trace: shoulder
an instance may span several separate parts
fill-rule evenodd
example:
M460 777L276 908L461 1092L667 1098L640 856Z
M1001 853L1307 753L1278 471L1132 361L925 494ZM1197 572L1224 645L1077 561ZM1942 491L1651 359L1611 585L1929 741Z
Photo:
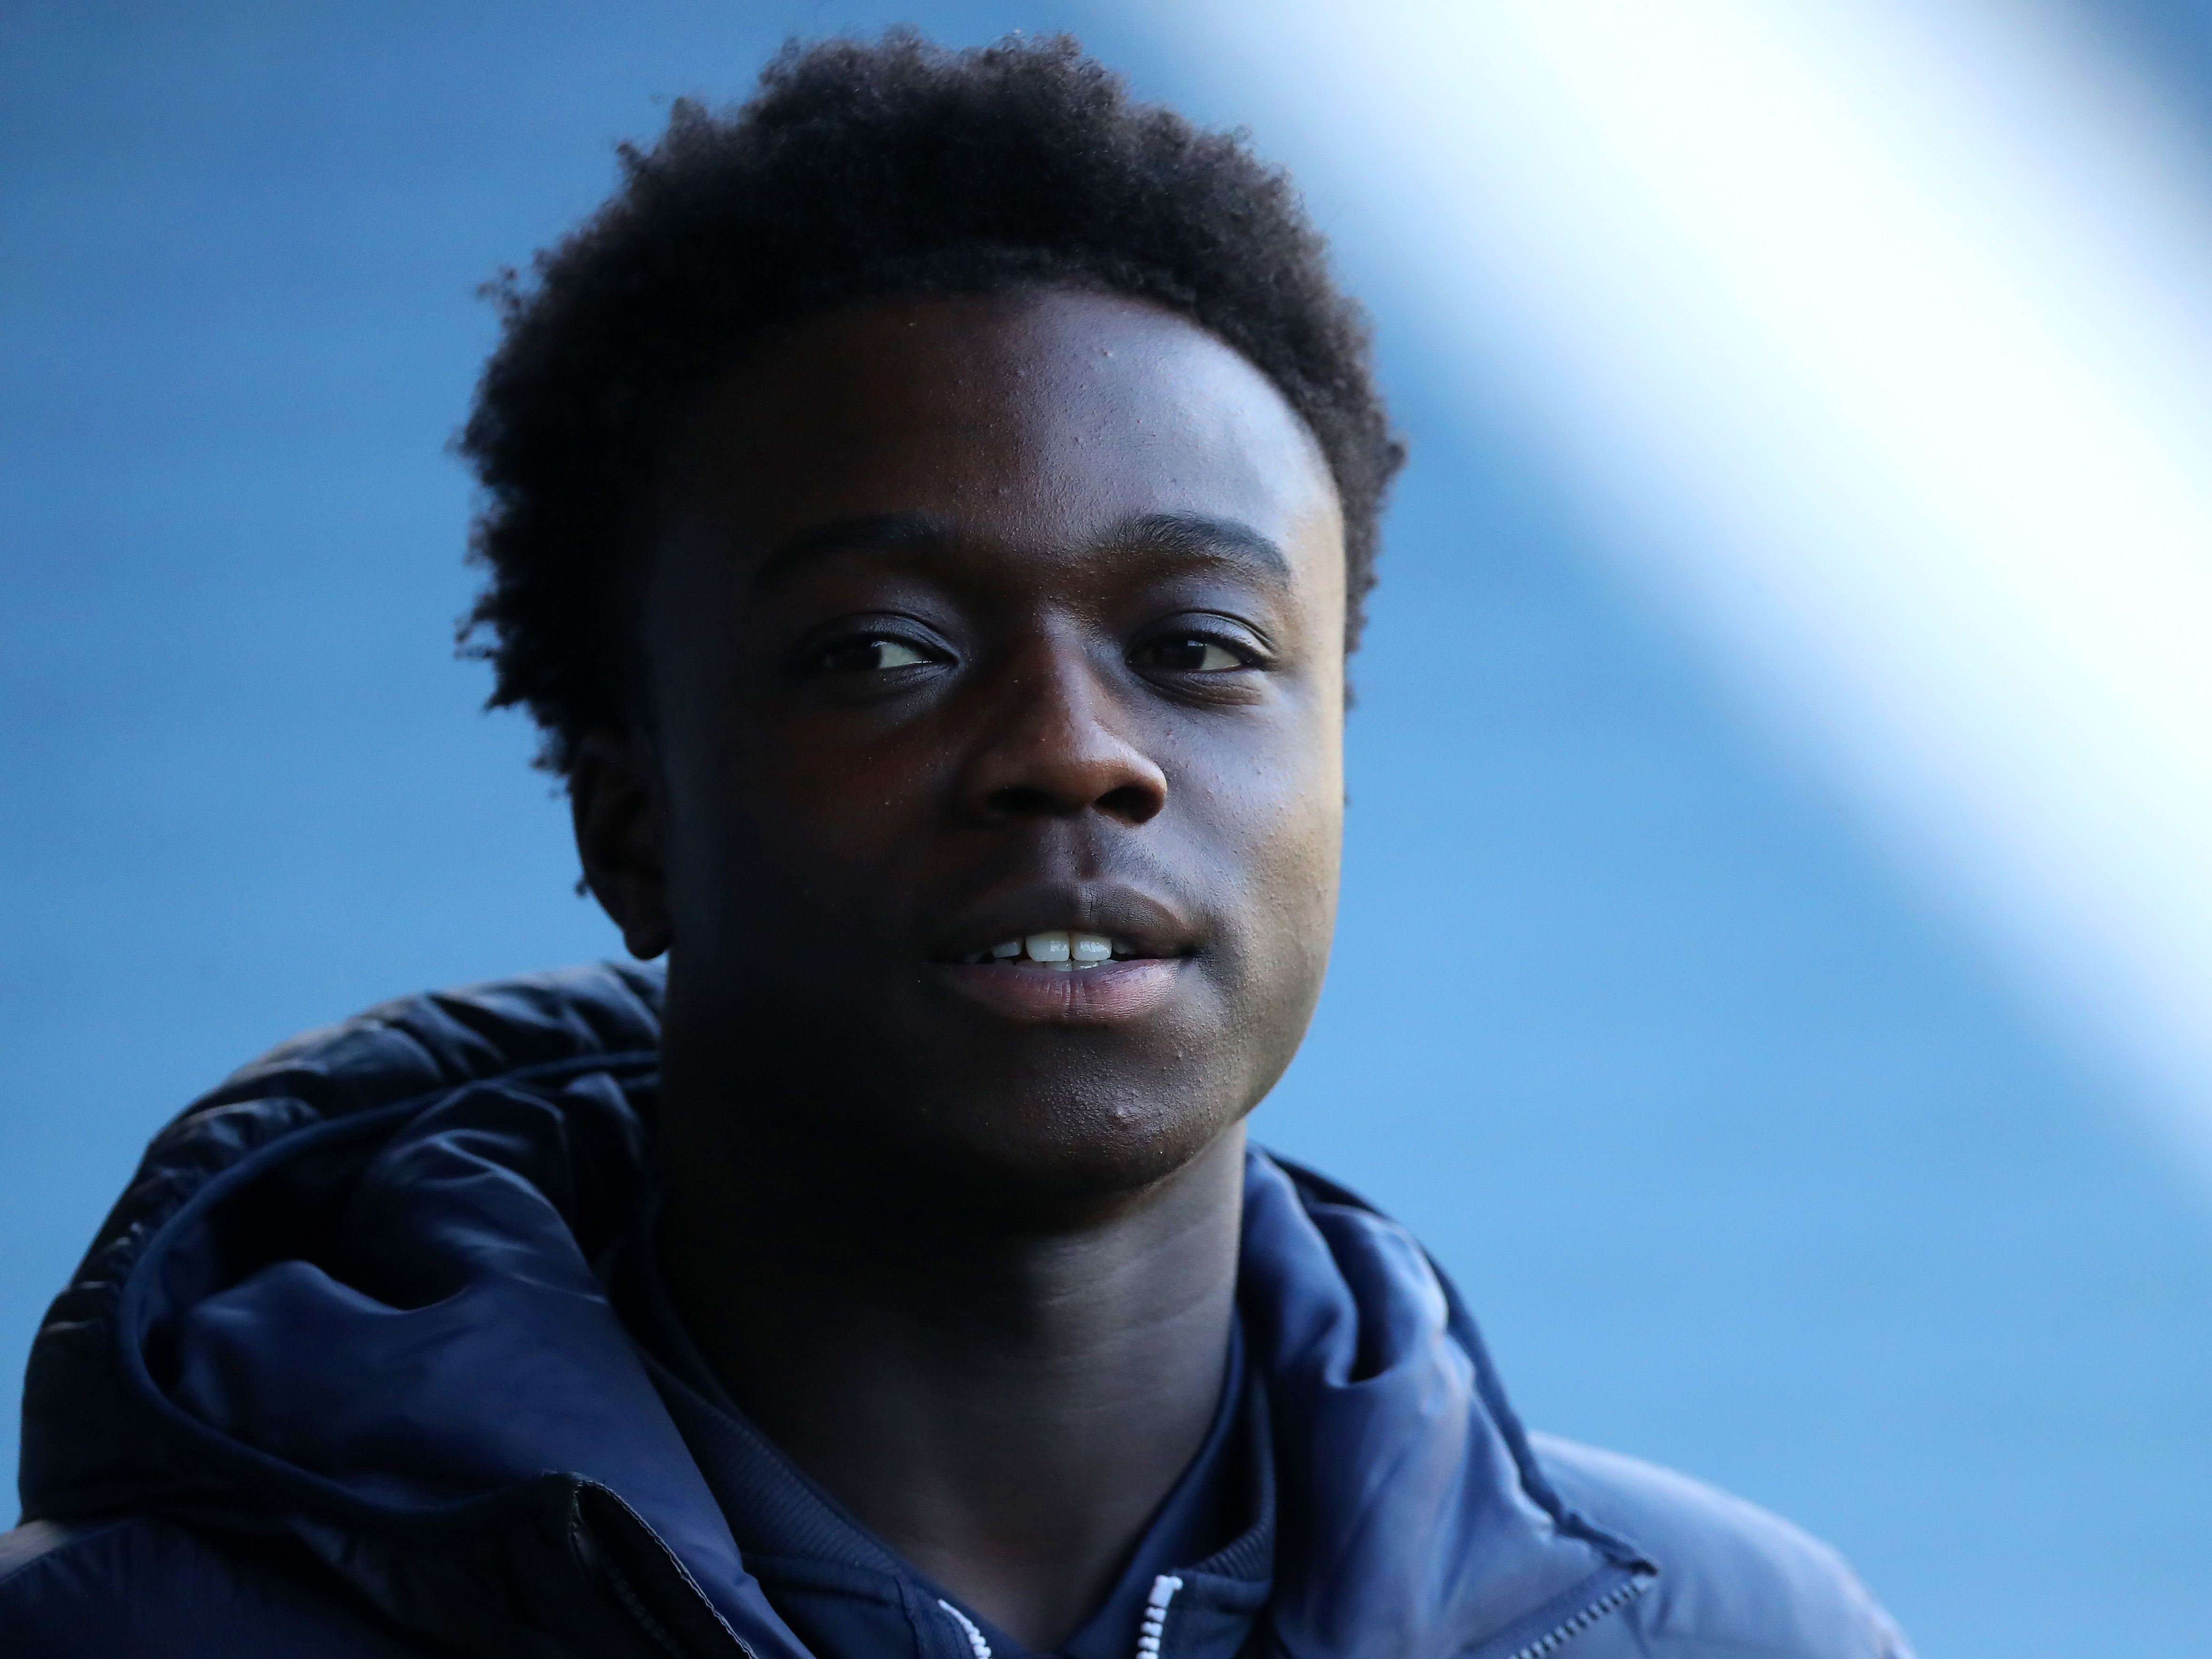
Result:
M1732 1659L1911 1659L1911 1649L1836 1551L1765 1510L1673 1472L1635 1459L1542 1435L1529 1437L1540 1466L1569 1507L1604 1529L1629 1539L1661 1568L1655 1586L1627 1609L1618 1634L1639 1644L1623 1650L1680 1657L1706 1654ZM1601 1659L1595 1645L1587 1659Z
M155 1516L134 1516L87 1522L32 1521L0 1535L0 1651L13 1659L85 1659L122 1653L152 1659L220 1653L242 1659L312 1653L331 1659L419 1659L427 1651L370 1612L253 1545L220 1545L193 1529Z

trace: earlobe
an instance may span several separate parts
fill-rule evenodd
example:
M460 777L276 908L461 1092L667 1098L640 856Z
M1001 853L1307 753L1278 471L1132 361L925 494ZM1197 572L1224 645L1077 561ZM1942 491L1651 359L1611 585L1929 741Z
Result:
M568 778L573 825L586 885L622 932L626 948L641 960L665 952L673 940L665 880L665 819L651 746L634 734L605 727L589 732L579 746Z

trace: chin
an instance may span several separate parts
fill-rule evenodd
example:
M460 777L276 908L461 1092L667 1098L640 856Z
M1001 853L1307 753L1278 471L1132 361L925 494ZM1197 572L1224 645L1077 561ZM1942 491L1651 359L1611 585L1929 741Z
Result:
M1161 1093L1133 1090L1119 1094L1058 1096L1047 1105L1035 1094L995 1098L987 1091L939 1102L897 1127L884 1124L871 1140L901 1148L894 1178L1000 1221L1056 1222L1144 1192L1188 1168L1241 1121L1249 1106L1237 1094L1203 1089Z
M1169 1181L1219 1143L1271 1088L1295 1052L1312 995L1278 995L1257 1018L1218 992L1176 1018L1065 1030L976 1018L960 1005L908 1006L897 987L871 987L873 995L833 997L811 986L787 983L742 996L672 995L663 1078L692 1108L663 1121L686 1156L733 1167L775 1165L804 1184L866 1188L873 1203L935 1225L965 1217L984 1224L1066 1224ZM696 1112L712 1101L728 1111Z

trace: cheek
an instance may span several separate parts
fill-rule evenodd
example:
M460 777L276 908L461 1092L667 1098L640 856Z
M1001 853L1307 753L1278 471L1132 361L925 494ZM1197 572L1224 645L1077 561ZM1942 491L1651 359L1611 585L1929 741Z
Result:
M1336 721L1319 718L1290 732L1270 752L1223 767L1204 786L1196 812L1214 828L1214 868L1237 889L1235 908L1243 917L1234 945L1238 977L1246 987L1246 1017L1267 1018L1274 1003L1310 1001L1327 963L1338 891L1343 811L1340 735Z
M688 732L674 748L668 785L678 878L701 893L732 884L757 899L771 892L786 900L826 888L847 890L915 843L917 830L944 786L945 747L910 733L854 734L848 726L813 720L778 721L764 718L727 723L727 730Z
M1342 817L1340 781L1333 775L1315 780L1281 818L1273 843L1266 886L1260 896L1267 938L1269 977L1277 994L1292 999L1308 1011L1318 994L1331 949L1340 878Z
M746 797L738 807L759 817L763 836L773 837L793 862L857 867L883 863L910 847L945 791L954 751L938 732L915 727L871 737L824 723L801 721L777 732L751 777L736 782Z

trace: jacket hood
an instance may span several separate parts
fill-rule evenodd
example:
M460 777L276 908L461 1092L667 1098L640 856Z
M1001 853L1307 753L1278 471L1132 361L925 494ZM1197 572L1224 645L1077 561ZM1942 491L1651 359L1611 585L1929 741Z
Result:
M598 1267L646 1212L661 980L654 970L605 965L397 1002L281 1048L188 1109L160 1135L37 1338L27 1380L21 1493L27 1519L153 1511L209 1528L296 1540L391 1619L434 1644L465 1651L676 1651L807 1659L756 1582L603 1288ZM1655 1571L1632 1547L1570 1512L1541 1474L1455 1291L1404 1230L1322 1179L1255 1152L1249 1161L1239 1304L1274 1427L1280 1512L1269 1650L1304 1659L1534 1653L1641 1589Z

